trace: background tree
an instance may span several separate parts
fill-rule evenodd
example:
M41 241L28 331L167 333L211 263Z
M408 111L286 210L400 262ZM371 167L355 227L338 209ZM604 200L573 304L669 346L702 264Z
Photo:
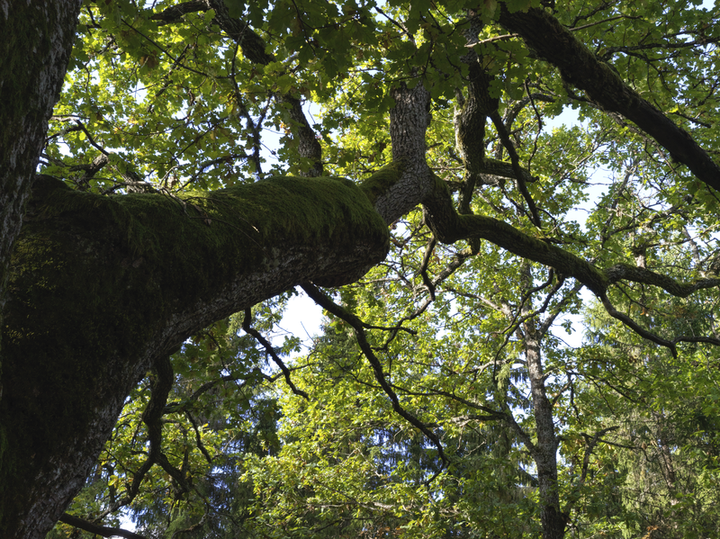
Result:
M0 533L10 537L43 537L58 519L89 532L109 535L119 508L130 505L149 533L214 532L264 523L288 534L297 525L367 533L475 533L485 500L496 500L494 535L537 534L538 525L546 538L581 529L596 457L619 425L591 422L577 400L594 373L589 357L565 349L549 331L578 305L583 285L621 326L612 330L659 346L657 353L670 363L713 359L714 324L678 314L697 312L719 283L714 256L720 169L713 159L717 147L717 13L672 2L619 6L596 3L484 2L483 4L276 2L52 3L36 8L3 4L3 391L0 403ZM276 494L263 471L287 451L274 394L259 383L270 371L259 369L253 345L236 342L239 325L277 364L288 387L312 400L313 378L296 382L260 332L267 314L249 309L299 285L353 331L347 335L376 414L387 412L373 430L335 437L341 444L358 444L358 456L376 446L374 459L348 461L359 512L348 528L317 512L330 497L313 480L317 466L298 469L297 487L283 492L278 521L257 500L242 495ZM361 477L379 462L381 489L398 500L412 498L425 485L425 504L369 518L384 502L361 496ZM296 443L297 456L332 469L338 459L329 440L317 439L318 451ZM670 501L680 499L667 457L680 439L668 429L658 447ZM546 120L570 104L580 111L583 128L546 131ZM263 161L263 128L274 127L281 133L278 163ZM591 183L592 166L603 165L615 176L607 191L598 196ZM77 21L80 20L65 85L44 141ZM318 288L357 284L336 301ZM312 100L324 111L313 126L302 100ZM89 476L90 486L69 514L62 514ZM510 528L504 516L521 509L523 528ZM243 319L198 332L240 311ZM553 449L562 442L567 461L557 461ZM624 425L642 416L628 405ZM496 484L483 483L485 471L498 472ZM665 515L647 520L651 526L666 526ZM590 213L585 223L574 221L579 208ZM247 474L236 463L248 457Z

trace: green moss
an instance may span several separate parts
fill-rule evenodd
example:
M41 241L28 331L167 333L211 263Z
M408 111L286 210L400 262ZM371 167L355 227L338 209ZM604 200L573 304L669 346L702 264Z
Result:
M293 241L305 242L327 239L335 243L344 243L369 234L387 237L387 227L363 193L351 180L334 177L311 178L293 177L275 177L254 184L215 192L208 200L216 201L216 195L226 195L252 212L253 219L243 219L246 225L264 241L274 241L281 229L284 237Z
M40 472L50 474L53 460L72 453L76 441L91 438L95 415L113 394L120 402L148 366L141 363L141 354L176 314L199 308L226 293L230 284L264 266L271 270L283 261L283 250L299 248L307 252L353 252L358 245L373 245L375 253L386 254L389 241L387 226L359 187L347 179L277 177L253 184L180 199L159 194L138 194L108 197L72 190L54 178L42 177L36 182L24 227L13 254L3 332L6 394L0 405L0 420L8 436L2 474L3 485L27 483ZM346 276L330 274L328 282ZM18 495L18 507L28 502Z
M376 172L367 179L361 183L360 187L367 197L369 201L373 204L384 194L388 192L389 188L400 179L405 169L405 167L402 161L395 161L387 165Z

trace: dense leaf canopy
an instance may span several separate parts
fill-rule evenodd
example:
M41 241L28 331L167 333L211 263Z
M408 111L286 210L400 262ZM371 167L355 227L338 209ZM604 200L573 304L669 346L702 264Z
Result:
M3 347L6 382L1 439L12 449L58 443L26 476L6 455L0 479L38 477L62 461L77 477L58 505L49 538L92 537L440 537L708 537L720 535L720 336L717 319L720 281L720 4L673 1L403 1L102 0L83 3L62 92L50 119L33 196L10 266ZM325 311L322 327L309 344L281 332L283 312L299 286ZM7 513L41 495L39 487L0 512ZM72 461L85 436L92 438L85 455ZM59 386L46 406L40 393Z

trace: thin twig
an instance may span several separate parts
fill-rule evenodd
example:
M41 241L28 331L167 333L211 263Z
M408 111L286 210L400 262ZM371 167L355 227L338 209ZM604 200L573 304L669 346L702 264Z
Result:
M264 347L266 351L281 370L286 382L292 391L297 395L301 396L307 400L310 400L309 395L305 392L297 388L291 380L290 371L277 354L270 342L265 339L259 331L251 327L252 319L252 312L250 308L246 308L242 326L244 331L253 337Z

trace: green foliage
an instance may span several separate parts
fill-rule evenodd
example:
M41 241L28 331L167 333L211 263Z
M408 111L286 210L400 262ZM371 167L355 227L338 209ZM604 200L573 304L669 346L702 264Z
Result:
M149 453L149 429L142 419L152 394L154 372L135 388L85 490L75 500L69 512L115 525L124 510L147 537L492 537L541 537L543 516L550 505L541 494L543 480L551 483L571 537L710 537L719 535L720 383L717 374L717 288L700 289L683 299L650 284L625 279L609 289L604 306L563 275L475 238L452 245L436 245L418 210L391 225L388 257L358 282L333 292L335 301L364 320L368 341L397 400L384 391L349 322L328 316L311 349L300 354L296 338L274 349L287 362L292 382L308 399L291 390L263 347L242 330L242 314L217 323L184 344L172 359L174 382L162 419L162 449L173 469L180 470L187 486L157 463L132 486ZM381 170L362 186L372 202L403 170L392 159L389 123L393 86L424 84L432 95L426 159L461 208L470 179L456 148L454 117L468 99L469 52L484 69L520 166L529 171L533 182L485 174L474 180L466 212L491 217L606 269L622 263L686 282L718 276L718 198L636 127L599 109L497 22L502 8L512 13L544 8L536 1L481 2L476 20L468 18L477 5L465 2L225 1L230 16L248 24L273 58L264 64L227 35L213 9L165 19L158 15L178 2L86 2L61 102L56 109L41 167L76 189L107 195L139 189L176 193L206 211L212 204L198 193L257 181L286 170L305 172L290 98L309 102L327 173L359 182ZM567 2L552 13L639 94L683 127L701 146L718 155L718 12L667 0L629 3ZM352 210L373 212L352 181L326 178L308 204L275 217L295 233L293 222L324 223L329 191L343 191L348 202L335 221L384 231L383 223L368 224ZM280 323L285 298L253 308L253 327L268 335ZM512 156L488 121L485 156L509 164ZM310 180L289 177L268 182L268 198L306 189ZM398 405L435 434L448 461L444 462L437 446L396 412ZM676 354L641 337L638 331L675 343ZM607 303L634 321L635 331L608 314ZM527 196L540 208L541 228L531 221ZM550 455L557 471L542 475L539 463ZM561 126L556 117L572 109L579 119ZM94 171L89 165L105 151L109 164ZM59 525L51 537L71 537L68 526ZM543 436L558 443L541 454ZM467 42L471 26L478 42Z

